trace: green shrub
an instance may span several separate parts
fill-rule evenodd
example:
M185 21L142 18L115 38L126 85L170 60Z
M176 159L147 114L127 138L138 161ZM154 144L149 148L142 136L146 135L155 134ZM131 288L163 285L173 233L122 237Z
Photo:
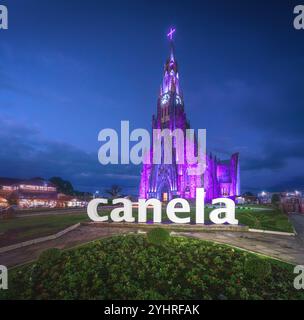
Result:
M253 280L262 281L269 277L272 271L271 264L264 258L260 258L258 259L254 257L249 257L245 262L244 266L244 270L247 277L253 279Z
M256 270L263 260L260 256L226 246L200 240L180 237L172 237L166 243L166 250L161 246L149 245L148 238L142 235L123 235L95 241L80 247L62 252L58 250L49 250L42 255L38 262L12 269L9 275L9 290L0 290L0 299L103 299L107 300L146 299L177 299L181 300L202 299L304 299L303 290L295 290L292 285L294 280L293 266L273 259L266 259L271 264L272 272L265 282L260 282L245 274L244 269L246 263L247 269Z
M39 260L38 260L40 264L46 264L50 265L50 264L54 263L60 259L61 255L61 250L57 248L50 248L52 249L48 249L42 252L39 257Z
M156 228L151 230L150 230L147 235L148 242L151 244L158 245L162 245L166 243L169 240L170 236L169 232L166 229L162 228Z

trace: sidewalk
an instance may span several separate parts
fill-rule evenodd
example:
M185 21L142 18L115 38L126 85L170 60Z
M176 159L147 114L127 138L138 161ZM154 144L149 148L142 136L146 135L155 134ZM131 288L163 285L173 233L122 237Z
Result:
M241 248L273 257L291 263L304 265L304 247L297 240L294 236L290 236L273 234L249 232L233 232L225 231L197 232L180 232L177 234L205 240L215 241L220 243L224 243ZM26 263L37 259L44 250L55 247L61 249L68 249L94 240L111 236L117 234L142 231L147 231L139 228L108 227L98 228L91 225L82 225L78 228L73 230L57 239L44 242L0 254L0 264L10 267Z
M289 216L289 218L295 229L297 238L302 244L304 248L304 214L295 213L291 213Z
M247 233L239 232L213 232L211 233L182 233L182 235L227 244L251 251L257 253L259 253L288 262L296 264L304 265L304 248L302 244L298 242L295 236L291 236L254 232L245 232Z

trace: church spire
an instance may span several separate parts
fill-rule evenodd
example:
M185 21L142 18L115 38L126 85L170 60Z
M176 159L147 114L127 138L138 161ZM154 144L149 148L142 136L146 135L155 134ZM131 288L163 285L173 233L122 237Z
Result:
M180 94L179 81L178 69L176 60L175 59L174 47L173 40L173 34L175 33L176 29L174 28L170 28L170 30L167 36L169 40L170 46L170 55L165 65L164 72L162 87L161 94L162 92L162 94L170 92Z
M174 52L174 50L173 35L176 31L176 29L175 28L171 28L168 34L167 33L168 40L169 38L170 48L170 61L173 62L175 61Z

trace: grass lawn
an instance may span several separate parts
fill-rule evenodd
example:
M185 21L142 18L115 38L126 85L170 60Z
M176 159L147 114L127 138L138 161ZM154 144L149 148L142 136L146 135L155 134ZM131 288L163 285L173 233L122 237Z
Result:
M15 243L47 235L53 234L74 224L81 222L89 221L88 215L85 212L81 213L75 213L38 216L15 218L4 220L0 220L0 247L8 244ZM241 209L236 209L236 216L240 224L246 225L252 228L288 232L292 232L293 230L287 216L279 210L263 210ZM205 210L205 219L208 223L209 212L213 209L207 208ZM148 210L148 220L152 220L152 210ZM194 221L195 210L193 207L191 210L191 216ZM169 221L164 210L163 213L163 221ZM134 209L134 216L137 217L137 209ZM180 217L189 215L187 214L179 214ZM109 209L105 209L108 215L110 211Z
M62 230L70 226L79 222L89 221L87 214L83 213L73 213L75 214L45 215L47 216L26 217L7 219L0 220L0 247L8 244L21 242L26 240L57 233L57 232Z
M277 231L286 232L293 232L293 228L288 218L281 210L277 209L269 210L269 206L264 210L244 209L240 209L236 208L236 217L239 221L239 224L245 225L251 228L256 229ZM210 222L209 217L209 213L213 210L210 208L205 208L205 221L206 223ZM195 219L195 208L191 208L191 220L194 221ZM148 219L152 221L152 210L148 210ZM163 211L163 221L169 221L166 215L165 211ZM182 214L182 213L178 215L183 218L189 215L187 214ZM135 216L138 214L134 214Z
M37 262L10 270L10 282L9 289L0 291L0 299L153 299L278 299L304 299L303 290L296 290L293 286L294 276L293 265L227 246L200 240L181 237L158 238L154 233L154 241L142 235L135 235L117 236L92 242L77 248L63 251L56 249L51 249L43 253Z
M236 209L236 216L240 223L248 226L251 228L257 229L277 231L288 232L293 232L293 227L289 220L287 215L283 213L278 209L261 211L241 209Z

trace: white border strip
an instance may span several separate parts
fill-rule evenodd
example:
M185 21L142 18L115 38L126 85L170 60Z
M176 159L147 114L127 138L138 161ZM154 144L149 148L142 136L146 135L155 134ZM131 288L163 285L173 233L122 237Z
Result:
M250 229L247 231L252 232L260 233L273 234L278 235L291 236L295 236L295 233L282 232L276 231L265 230L257 229Z
M10 251L20 248L43 242L56 239L73 230L79 227L80 226L80 222L76 224L71 226L55 234L30 240L23 242L7 246L0 248L0 253L4 253Z

